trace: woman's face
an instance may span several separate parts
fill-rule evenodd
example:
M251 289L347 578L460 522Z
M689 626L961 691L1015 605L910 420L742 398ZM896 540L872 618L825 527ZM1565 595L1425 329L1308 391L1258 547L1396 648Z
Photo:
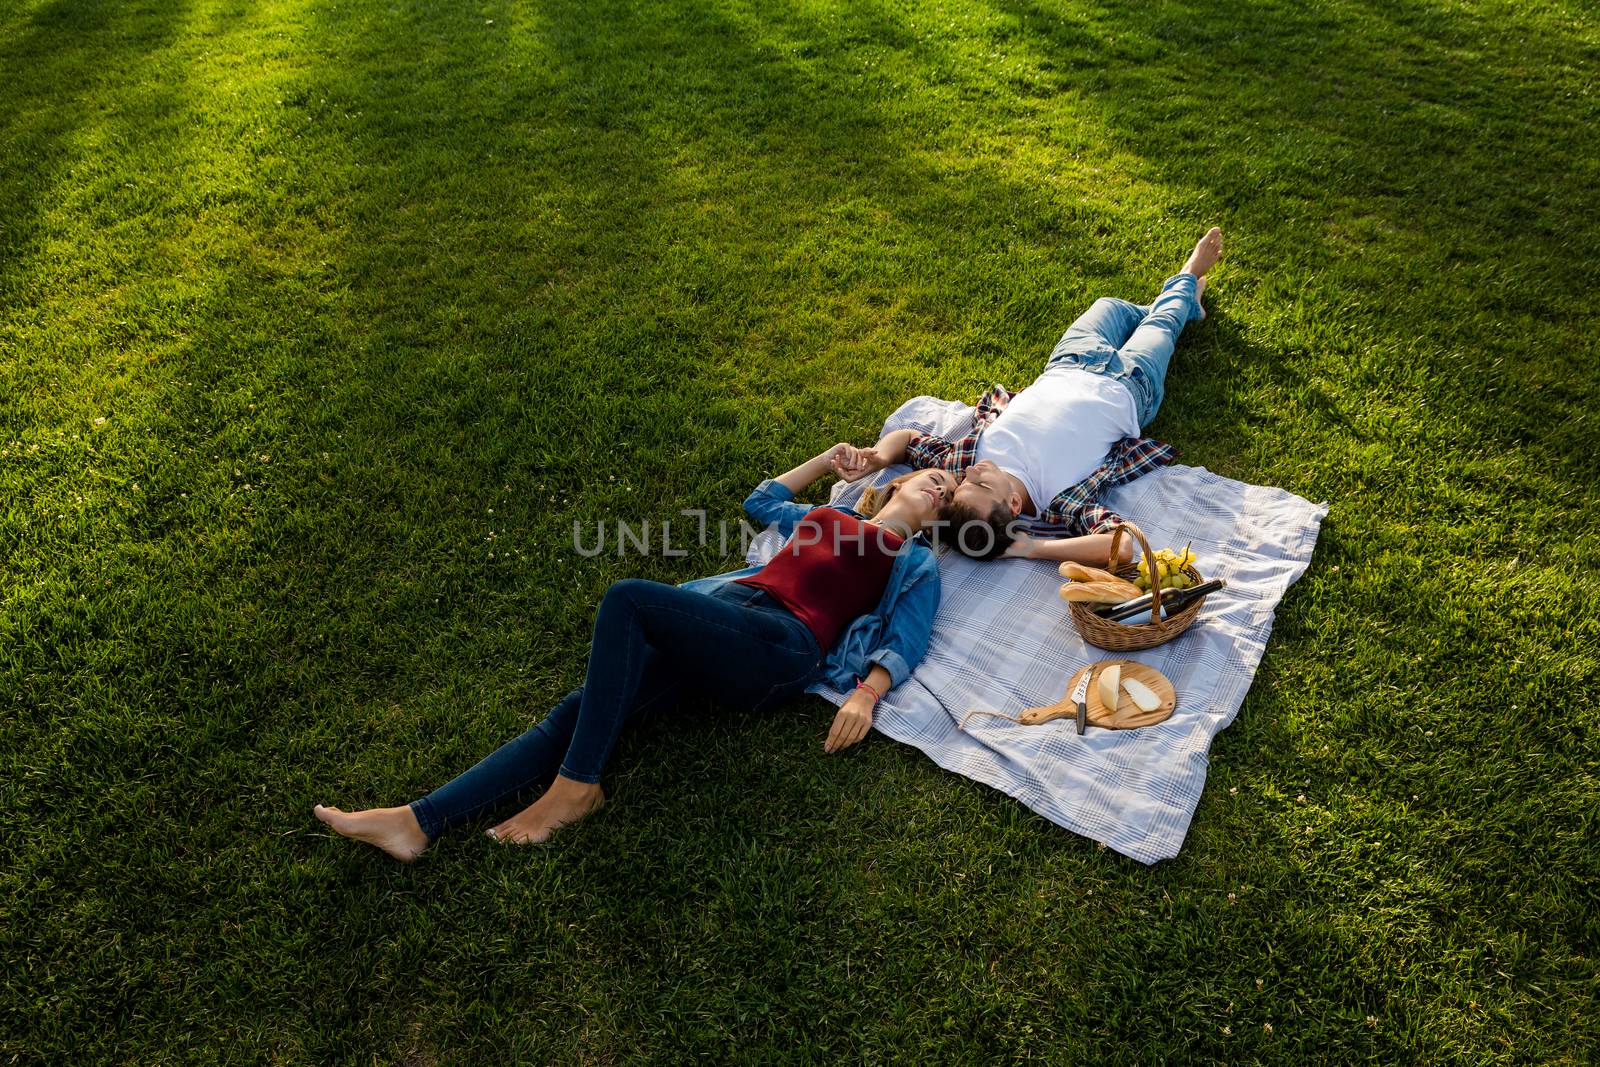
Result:
M919 471L900 485L890 503L896 516L910 522L919 531L931 524L945 504L952 499L957 483L956 477L947 471L934 468Z

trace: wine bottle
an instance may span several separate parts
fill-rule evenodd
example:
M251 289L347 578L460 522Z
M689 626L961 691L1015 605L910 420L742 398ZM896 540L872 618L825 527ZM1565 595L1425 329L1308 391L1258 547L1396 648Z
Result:
M1162 589L1161 604L1163 617L1169 617L1195 599L1225 587L1226 581L1219 578L1206 581L1185 589ZM1151 594L1147 593L1140 596L1109 607L1100 613L1106 619L1134 625L1150 621Z

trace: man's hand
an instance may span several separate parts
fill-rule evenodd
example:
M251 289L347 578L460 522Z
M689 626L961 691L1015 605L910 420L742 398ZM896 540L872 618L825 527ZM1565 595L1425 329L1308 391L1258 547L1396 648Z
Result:
M1003 553L1002 558L1034 558L1037 551L1038 543L1036 539L1024 534L1018 534Z
M885 468L889 464L876 448L859 448L846 444L836 446L832 466L833 471L841 479L847 482L853 482Z
M825 752L831 754L854 744L864 738L872 723L875 700L871 693L864 689L856 689L837 712L824 746Z

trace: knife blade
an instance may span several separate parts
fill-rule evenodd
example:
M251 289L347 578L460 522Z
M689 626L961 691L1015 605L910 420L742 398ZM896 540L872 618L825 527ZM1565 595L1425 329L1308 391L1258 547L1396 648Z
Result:
M1086 697L1093 669L1092 665L1085 669L1083 676L1075 687L1071 695L1071 699L1076 707L1076 733L1083 736L1086 729Z

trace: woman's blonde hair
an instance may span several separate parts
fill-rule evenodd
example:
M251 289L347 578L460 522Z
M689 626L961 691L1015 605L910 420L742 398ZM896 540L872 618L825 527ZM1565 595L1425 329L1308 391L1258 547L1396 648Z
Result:
M870 518L877 514L894 496L901 484L914 477L918 472L915 471L899 476L882 486L869 486L864 490L856 509L861 516Z

